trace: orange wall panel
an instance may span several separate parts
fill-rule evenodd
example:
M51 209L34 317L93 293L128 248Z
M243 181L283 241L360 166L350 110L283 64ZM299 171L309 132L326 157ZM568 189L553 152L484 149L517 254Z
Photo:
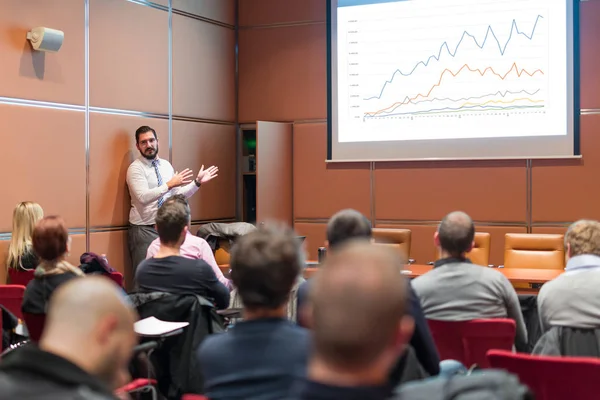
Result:
M597 40L600 35L600 25L598 22L600 19L600 1L582 1L580 4L580 58L581 100L581 109L600 108L600 92L598 89L600 86L600 76L597 71L600 66L600 51Z
M439 220L446 214L455 210L464 210L475 220L488 221L526 221L526 174L525 161L492 162L492 161L465 162L442 162L377 163L375 173L375 210L377 219L432 220Z
M122 226L128 224L130 205L130 196L127 188L126 177L127 170L132 161L140 156L135 146L135 130L142 125L147 125L155 129L159 138L159 156L167 160L169 155L168 130L168 120L108 114L92 113L90 117L90 180L89 184L90 198L90 223L92 227L107 226Z
M293 148L294 218L299 219L329 218L336 212L344 208L354 208L370 218L370 172L368 163L358 164L326 164L326 123L317 123L313 124L294 124L293 141Z
M235 24L235 2L238 0L173 0L173 9L182 11L207 18L233 25Z
M9 232L11 229L13 209L17 203L28 200L40 203L46 215L58 214L64 217L69 227L84 227L86 222L85 214L86 192L84 127L85 123L83 112L0 104L0 129L3 139L3 145L0 151L0 170L4 171L2 182L4 188L0 197L0 232Z
M304 242L304 246L307 253L307 260L314 261L318 261L318 248L325 246L326 236L326 229L327 225L324 223L312 223L296 222L294 224L294 228L298 235L307 237Z
M207 168L212 165L218 166L219 170L218 177L202 186L198 192L190 200L193 220L204 220L235 217L236 162L235 158L236 150L236 132L234 126L209 124L179 121L173 121L173 165L176 170L180 171L186 168L191 168L196 176L202 164Z
M282 23L314 21L326 21L326 0L305 0L299 1L277 0L239 0L239 22L240 26L251 26Z
M100 254L105 254L111 266L123 274L126 282L126 286L131 289L133 280L131 262L129 255L127 236L127 230L116 230L118 231L95 232L90 234L90 251Z
M68 7L63 0L2 0L0 7L0 52L2 59L0 66L0 96L48 101L84 105L84 100L84 5L84 1L69 1ZM59 53L34 52L26 36L27 32L38 25L61 30L65 33L65 39Z
M235 34L233 30L178 15L173 15L173 114L182 116L231 121L235 121Z
M168 113L168 12L120 0L91 0L90 7L90 106L160 113Z
M596 184L600 171L600 157L597 152L600 147L600 115L583 115L581 119L581 148L583 156L581 160L543 160L533 162L532 177L532 217L533 222L571 222L583 218L600 219L600 209L596 201L600 196L600 186Z
M327 117L326 100L327 91L326 74L326 24L268 29L258 29L240 30L239 36L239 122L253 122L257 120L292 121L307 119L322 119Z
M535 226L533 227L532 228L532 233L537 234L565 234L567 230L568 226Z
M497 266L504 264L504 255L505 235L508 233L527 233L526 227L522 226L476 226L476 230L480 232L487 232L491 234L490 264Z

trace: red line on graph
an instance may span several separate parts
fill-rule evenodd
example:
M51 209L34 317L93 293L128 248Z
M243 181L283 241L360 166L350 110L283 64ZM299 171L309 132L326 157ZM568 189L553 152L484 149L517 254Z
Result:
M438 82L425 94L419 94L412 98L409 98L402 102L397 102L388 107L377 111L364 113L367 116L374 116L386 111L397 106L407 104L421 97L425 98L430 96L434 89L440 86L445 75L448 73L455 77L463 71L466 70L472 72L478 72L483 77L486 73L490 72L504 81L511 72L515 71L518 77L525 74L531 77L537 73L545 74L541 69L537 69L531 73L524 69L519 70L515 62L513 63L510 69L503 75L500 74L494 71L492 67L488 67L483 70L477 69L473 69L467 64L464 65L455 73L448 69L445 69L441 74Z

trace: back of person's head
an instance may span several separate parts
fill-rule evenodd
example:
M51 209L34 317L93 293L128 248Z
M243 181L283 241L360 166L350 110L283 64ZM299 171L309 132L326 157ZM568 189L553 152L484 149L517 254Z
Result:
M475 235L475 227L473 222L469 215L461 211L455 211L447 215L442 219L435 236L436 245L452 257L463 257L465 253L471 251Z
M372 236L372 229L370 221L358 211L351 209L345 209L338 212L331 217L327 226L327 239L329 248L333 250L347 241L353 239L361 239L370 240Z
M32 242L33 250L40 259L47 262L55 262L63 258L67 253L69 249L69 237L67 228L63 219L58 216L47 216L40 220L34 229L32 236Z
M39 204L29 201L18 203L13 212L11 240L8 251L7 266L11 268L18 268L21 258L25 253L31 250L32 240L32 235L36 225L43 217L43 210Z
M579 220L570 225L565 235L564 239L565 249L568 257L573 257L586 254L600 256L600 222L593 220Z
M191 220L191 212L186 199L182 195L177 195L169 198L164 202L158 210L155 222L159 237L162 244L169 244L173 245L178 243L184 238Z
M71 280L58 287L51 297L45 323L44 331L40 341L40 348L68 359L89 373L99 378L112 387L119 375L126 373L133 348L137 342L137 337L134 331L134 323L137 319L137 314L120 288L107 278L100 276L92 276Z
M237 239L231 250L230 264L232 282L237 289L245 308L249 310L277 310L287 303L290 292L304 265L304 256L296 235L290 228L276 225L262 225L256 230Z
M382 378L387 376L389 369L397 360L412 335L413 325L412 317L406 316L408 283L400 273L404 262L393 250L362 241L352 241L341 247L329 256L315 278L311 291L311 310L309 314L313 331L315 358L326 364L330 368L340 371L356 372L379 367Z

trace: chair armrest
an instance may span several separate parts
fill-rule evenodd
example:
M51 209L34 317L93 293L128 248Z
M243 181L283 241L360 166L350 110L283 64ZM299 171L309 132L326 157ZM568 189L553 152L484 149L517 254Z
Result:
M415 263L416 261L415 259L409 258L408 260L408 264L410 265Z
M504 265L498 265L497 268L504 268Z
M427 265L433 266L434 264L434 262L432 261L430 262L428 262Z

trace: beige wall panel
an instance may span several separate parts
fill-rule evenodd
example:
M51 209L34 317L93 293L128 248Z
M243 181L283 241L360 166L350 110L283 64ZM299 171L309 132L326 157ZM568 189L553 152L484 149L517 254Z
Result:
M168 12L121 0L90 0L90 106L160 113L168 114Z
M142 125L147 125L155 129L159 138L159 156L168 160L169 153L168 130L168 120L119 115L92 113L90 117L90 221L91 227L106 226L122 226L128 224L130 205L130 197L126 182L126 172L132 161L140 155L135 146L135 130Z
M96 232L90 234L90 251L100 254L106 254L109 264L114 268L123 274L126 282L126 287L131 288L130 284L133 280L131 262L129 255L127 230L120 230L118 231Z
M173 0L173 8L179 10L232 25L235 24L235 0Z
M327 128L325 122L316 124L298 124L294 125L293 142L293 151L294 215L295 219L304 219L329 218L338 211L344 208L354 208L370 218L370 172L368 163L325 164Z
M68 236L70 236L71 240L71 246L69 254L67 260L73 265L77 267L80 265L80 256L87 251L86 248L86 234L72 234Z
M567 230L568 226L535 226L533 227L532 228L532 233L537 234L565 234Z
M235 121L235 35L233 30L174 14L173 19L173 113L177 115L227 121Z
M207 168L212 165L218 166L219 170L218 177L202 186L198 192L190 200L193 220L205 220L235 217L236 171L236 163L235 159L236 149L235 127L231 126L178 121L173 121L173 165L176 170L180 171L186 168L191 168L196 176L202 164Z
M17 203L28 200L38 202L44 209L46 215L59 214L65 219L69 227L85 227L85 202L86 188L84 128L85 124L83 112L8 105L0 104L0 132L2 132L3 144L0 150L0 170L4 171L2 182L4 188L0 197L0 232L11 231L13 209Z
M0 54L2 58L0 65L0 96L30 99L84 105L84 2L79 0L3 0L0 3ZM33 27L44 26L64 31L65 35L64 43L58 53L34 52L25 34Z
M304 0L300 1L280 0L239 0L239 20L240 26L251 26L282 23L309 21L326 21L326 0Z
M327 117L326 98L327 92L326 69L326 24L266 29L253 29L239 31L239 118L241 122L253 122L257 120L286 121L295 121L307 119L323 119Z

